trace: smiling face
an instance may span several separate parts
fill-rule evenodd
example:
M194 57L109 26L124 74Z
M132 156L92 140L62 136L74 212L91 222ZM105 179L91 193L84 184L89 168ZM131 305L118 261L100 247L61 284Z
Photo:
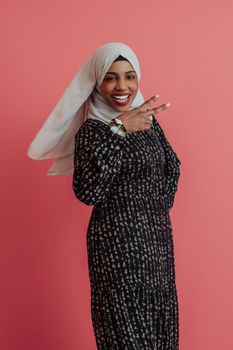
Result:
M105 99L112 107L118 111L123 112L129 110L130 107L133 101L136 96L138 88L138 81L136 72L132 66L128 61L115 61L111 66L105 75L104 79L100 87L101 94Z

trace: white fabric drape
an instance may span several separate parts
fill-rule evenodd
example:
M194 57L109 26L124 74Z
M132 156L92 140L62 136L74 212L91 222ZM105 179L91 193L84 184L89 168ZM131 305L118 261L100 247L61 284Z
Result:
M128 45L118 42L112 42L100 46L79 69L54 108L38 132L28 148L27 155L34 160L53 159L52 165L48 170L47 175L73 175L74 139L75 135L85 120L85 116L91 119L97 119L107 124L121 113L110 106L100 93L100 87L106 73L116 58L120 55L126 58L136 71L138 82L141 78L139 62L134 52ZM131 109L143 104L144 98L139 88L137 94L130 107Z

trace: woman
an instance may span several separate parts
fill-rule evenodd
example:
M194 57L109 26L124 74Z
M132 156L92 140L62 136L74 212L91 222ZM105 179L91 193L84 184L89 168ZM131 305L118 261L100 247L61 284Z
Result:
M139 89L140 73L139 63L133 50L123 43L108 43L99 47L78 73L53 111L29 148L28 155L34 159L56 158L47 175L73 174L73 190L77 199L88 205L94 205L88 227L87 237L88 265L91 289L91 303L92 321L98 349L105 350L117 349L168 350L177 350L179 346L179 331L178 302L175 278L174 252L172 228L169 212L173 206L180 173L180 161L168 141L154 114L166 109L170 104L165 104L150 109L151 104L158 98L154 96L145 102ZM84 122L83 105L88 98L87 118Z

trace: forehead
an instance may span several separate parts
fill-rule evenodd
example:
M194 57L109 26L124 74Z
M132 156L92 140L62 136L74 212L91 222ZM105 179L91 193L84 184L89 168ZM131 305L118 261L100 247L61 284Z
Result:
M120 74L120 73L124 73L128 71L135 71L133 67L130 63L131 62L125 61L115 61L117 62L113 62L112 64L106 73L106 74L110 72L114 72Z

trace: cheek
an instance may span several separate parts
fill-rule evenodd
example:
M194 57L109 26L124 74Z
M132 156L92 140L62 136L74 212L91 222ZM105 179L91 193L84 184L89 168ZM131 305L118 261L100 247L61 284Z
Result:
M107 83L103 84L102 84L100 88L101 93L102 95L106 95L110 93L111 93L112 89L112 86L109 84L105 84Z
M138 90L138 81L135 80L131 82L131 86L132 90Z
M134 92L136 94L138 90L139 89L138 84L134 84L132 87L132 89Z

